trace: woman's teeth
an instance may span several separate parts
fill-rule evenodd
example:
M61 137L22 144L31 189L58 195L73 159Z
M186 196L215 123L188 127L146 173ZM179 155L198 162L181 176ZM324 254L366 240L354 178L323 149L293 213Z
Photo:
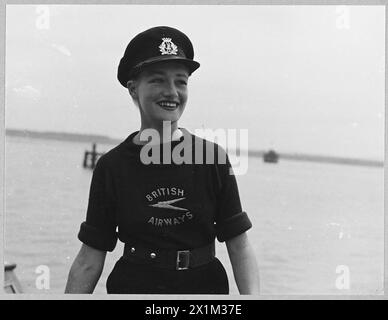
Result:
M158 103L161 107L169 109L174 109L178 107L178 103L172 102L160 102Z

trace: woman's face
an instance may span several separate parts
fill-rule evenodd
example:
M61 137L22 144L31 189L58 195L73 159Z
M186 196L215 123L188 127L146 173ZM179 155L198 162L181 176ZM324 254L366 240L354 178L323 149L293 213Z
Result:
M140 73L137 79L134 83L134 90L135 94L131 93L132 96L138 104L143 122L150 126L159 126L162 121L169 121L173 122L179 120L184 110L187 101L188 91L187 87L189 74L187 68L182 64L171 61L150 65Z

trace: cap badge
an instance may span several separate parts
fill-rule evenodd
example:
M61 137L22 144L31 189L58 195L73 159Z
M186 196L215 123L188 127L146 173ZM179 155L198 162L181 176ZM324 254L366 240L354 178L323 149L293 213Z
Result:
M162 55L169 54L177 55L178 48L177 47L172 41L171 38L162 38L163 41L162 42L159 47Z

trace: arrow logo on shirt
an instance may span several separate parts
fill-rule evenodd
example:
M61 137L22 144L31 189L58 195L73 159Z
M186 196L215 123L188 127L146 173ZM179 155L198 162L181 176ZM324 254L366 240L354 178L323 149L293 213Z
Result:
M186 198L184 197L180 198L166 201L160 201L156 204L150 205L149 206L160 208L176 210L181 211L188 211L187 209L174 206L171 205L171 204L182 200Z

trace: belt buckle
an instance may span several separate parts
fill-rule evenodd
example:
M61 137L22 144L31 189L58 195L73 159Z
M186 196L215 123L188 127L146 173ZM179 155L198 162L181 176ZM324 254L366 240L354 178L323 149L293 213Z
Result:
M177 251L176 268L176 270L187 270L189 266L190 258L190 251L188 250L183 250L181 251Z

